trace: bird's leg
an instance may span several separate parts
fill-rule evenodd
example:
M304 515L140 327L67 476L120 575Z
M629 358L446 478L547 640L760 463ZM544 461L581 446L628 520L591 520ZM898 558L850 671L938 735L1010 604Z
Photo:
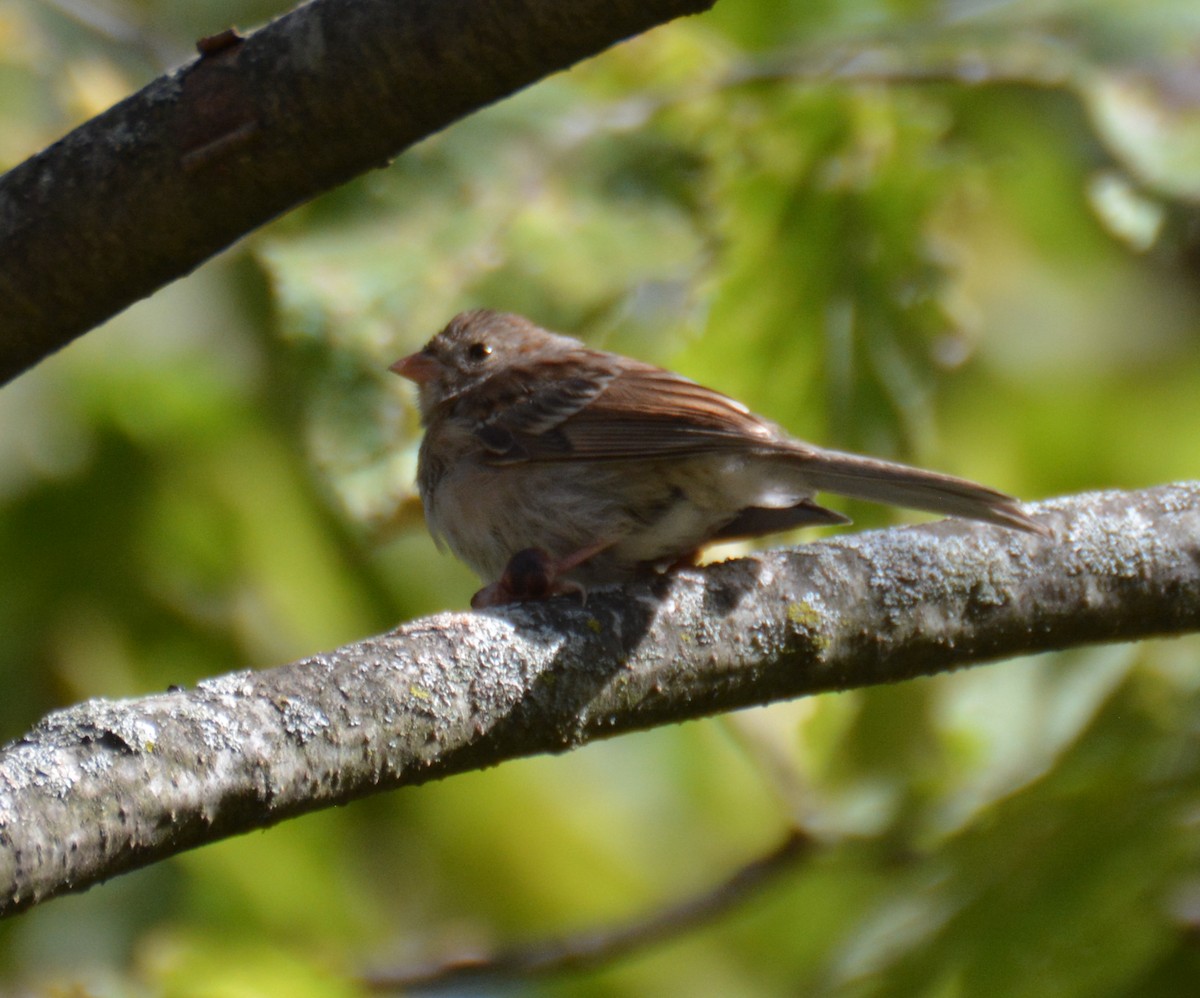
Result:
M702 553L702 548L697 548L687 552L673 560L665 570L663 574L672 574L678 571L690 568L695 568L699 566Z
M552 593L555 564L551 556L542 548L530 547L516 552L510 559L499 579L476 592L470 601L473 609L481 609L515 602L548 598Z
M499 579L478 591L471 599L471 608L480 609L515 602L544 599L561 594L579 594L582 603L586 601L586 590L578 583L561 577L611 545L615 541L603 541L588 545L565 557L557 560L542 548L530 547L516 552L510 559Z

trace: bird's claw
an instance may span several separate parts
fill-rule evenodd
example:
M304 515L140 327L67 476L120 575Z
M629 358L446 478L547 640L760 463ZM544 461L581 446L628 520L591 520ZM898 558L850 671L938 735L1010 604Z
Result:
M556 560L545 550L536 546L523 549L512 555L499 579L476 592L471 600L472 609L482 609L511 603L545 599L558 595L578 595L582 604L586 604L587 592L579 582L562 577L567 573L611 545L610 540L589 545L562 559Z

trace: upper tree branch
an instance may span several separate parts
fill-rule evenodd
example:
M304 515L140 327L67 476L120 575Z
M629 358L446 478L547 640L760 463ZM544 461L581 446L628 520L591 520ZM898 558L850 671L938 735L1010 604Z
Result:
M384 635L269 671L236 673L183 690L122 702L96 700L51 715L0 754L0 915L193 846L383 789L412 784L534 753L563 751L601 737L800 695L905 679L1004 656L1200 629L1200 482L1131 493L1092 494L1045 503L1036 512L1055 532L1054 540L956 521L854 536L761 555L592 595L583 607L574 598L418 620Z
M661 22L709 8L712 0L347 0L314 0L241 41L208 46L209 54L156 81L0 178L0 384L82 333L195 266L260 224L372 167L384 165L401 150L473 111Z

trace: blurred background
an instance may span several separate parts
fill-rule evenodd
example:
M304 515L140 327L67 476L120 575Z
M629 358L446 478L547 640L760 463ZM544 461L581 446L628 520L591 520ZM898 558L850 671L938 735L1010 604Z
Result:
M663 364L735 395L805 439L955 472L1027 498L1195 478L1200 461L1200 9L1194 0L720 1L712 13L663 27L458 124L380 169L269 226L0 390L0 738L17 737L48 710L86 698L137 696L235 669L274 665L467 602L477 580L429 542L412 489L418 431L411 390L385 369L468 306L508 308L599 345ZM622 923L710 887L802 825L820 844L732 914L605 968L545 979L484 982L470 994L917 996L1180 996L1200 980L1200 640L1073 651L679 726L378 797L193 852L0 924L0 991L82 995L356 995L355 974ZM0 166L8 168L188 56L195 37L264 21L290 6L265 0L0 0ZM852 507L858 528L889 524L898 513Z

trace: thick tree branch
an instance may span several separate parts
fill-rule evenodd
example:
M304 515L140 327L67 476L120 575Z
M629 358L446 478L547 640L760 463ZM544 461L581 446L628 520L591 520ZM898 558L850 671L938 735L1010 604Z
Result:
M203 57L154 82L0 178L0 383L7 381L83 332L196 266L260 224L388 159L465 115L658 23L709 8L712 0L347 0L313 0L245 39L209 40Z
M858 535L760 555L591 595L585 607L569 597L480 613L443 614L407 624L389 633L269 671L235 673L183 690L123 702L93 701L51 715L0 754L0 915L197 845L388 788L417 783L535 753L565 751L595 739L805 694L900 680L1007 656L1200 629L1200 482L1137 492L1092 494L1044 503L1036 512L1055 532L1054 540L956 521Z

